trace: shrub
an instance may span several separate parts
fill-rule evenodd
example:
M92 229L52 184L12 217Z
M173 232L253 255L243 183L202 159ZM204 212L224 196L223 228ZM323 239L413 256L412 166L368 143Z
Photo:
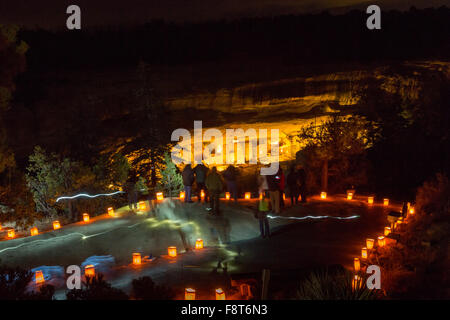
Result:
M79 289L72 289L66 294L67 300L127 300L128 296L121 290L113 287L103 279L103 274L98 274L93 277L87 277L86 281L83 284L85 288Z
M353 274L348 271L343 269L339 271L331 272L326 269L313 272L301 283L297 291L296 299L303 300L373 300L379 297L376 290L369 290L365 285L366 278L362 277L361 287L353 290L352 286Z
M31 272L27 270L19 268L13 268L4 266L0 266L0 299L5 300L51 300L55 291L53 286L49 285L41 286L39 292L34 291L30 292L27 291L27 287L31 280L33 276Z
M138 279L134 279L132 282L132 295L135 299L152 300L170 300L175 297L175 293L169 288L162 286L157 286L150 277L146 276Z

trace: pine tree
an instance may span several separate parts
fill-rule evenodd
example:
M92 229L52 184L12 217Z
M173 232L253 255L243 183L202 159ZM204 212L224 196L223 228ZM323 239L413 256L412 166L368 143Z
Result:
M159 189L164 191L171 198L173 194L177 194L183 187L182 177L178 169L173 162L169 154L170 153L166 153L164 159L165 164L165 168L161 172L162 178L159 184Z

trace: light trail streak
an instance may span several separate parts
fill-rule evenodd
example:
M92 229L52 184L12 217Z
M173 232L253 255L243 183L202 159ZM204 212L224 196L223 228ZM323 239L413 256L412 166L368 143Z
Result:
M71 233L66 235L52 238L48 239L41 239L23 243L19 245L11 247L8 247L0 250L0 253L2 253L9 250L13 250L18 249L24 246L33 244L34 243L42 243L57 240L75 235L79 235L83 237L86 235L76 232L75 233Z
M83 193L72 196L63 196L56 199L56 202L58 202L61 200L69 200L81 197L94 198L102 196L113 196L121 193L125 193L122 191L115 191L117 192L109 193L105 193L93 195L91 195Z
M324 216L309 216L311 215L300 217L289 217L279 216L267 215L268 218L273 219L283 219L296 220L300 220L317 219L315 220L324 219L331 219L346 220L355 219L360 217L359 215L355 215L346 217Z
M156 228L163 225L167 225L173 229L178 229L188 225L193 225L197 233L199 228L194 222L190 222L180 223L180 220L174 220L176 221L165 219L167 220L158 221L154 218L148 218L141 222L136 223L131 225L121 226L101 232L89 235L83 234L84 233L74 232L69 234L51 238L49 239L40 239L23 243L19 245L5 248L0 250L0 254L6 251L11 250L15 250L25 246L34 244L35 243L42 243L49 242L62 239L76 235L80 236L82 240L84 240L106 234L122 228L133 228L144 223L151 222L150 228Z

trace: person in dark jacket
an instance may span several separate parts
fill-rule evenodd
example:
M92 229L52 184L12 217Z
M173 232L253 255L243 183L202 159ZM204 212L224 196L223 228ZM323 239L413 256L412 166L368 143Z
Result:
M280 192L279 185L281 177L277 175L268 175L267 177L268 187L272 212L279 214L280 212Z
M128 205L130 210L136 210L137 208L138 196L138 192L136 184L137 184L137 180L136 176L132 173L131 173L125 184L125 191L127 194L128 201Z
M298 204L298 198L300 194L299 175L295 167L296 166L292 166L289 173L287 177L287 183L290 193L291 203L292 207L295 204L293 203Z
M182 174L184 189L185 187L185 202L190 203L194 202L191 200L192 186L194 182L194 172L190 164L187 164L183 170Z
M208 196L207 189L205 183L208 171L209 171L207 167L201 163L194 168L194 170L196 183L197 193L198 202L201 202L201 190L204 190L205 194L205 203L207 200Z
M237 178L237 169L232 165L231 165L227 167L227 168L223 173L223 178L224 176L227 186L227 190L230 194L232 198L234 198L235 202L237 202L238 197Z
M297 173L298 175L299 187L300 185L299 190L301 197L301 201L302 203L306 203L307 201L307 176L306 172L304 168L300 168Z
M220 175L217 171L216 167L213 167L209 175L207 176L206 181L206 187L208 188L210 196L210 203L213 214L217 215L221 212L219 210L220 202L220 193L222 192L223 188L223 184L222 179Z

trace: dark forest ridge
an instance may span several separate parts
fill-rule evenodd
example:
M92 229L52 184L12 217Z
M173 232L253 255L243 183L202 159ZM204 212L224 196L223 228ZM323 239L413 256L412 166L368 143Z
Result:
M179 25L156 20L141 26L124 28L114 27L53 32L42 30L23 30L19 36L31 46L28 55L28 68L32 69L100 67L105 66L125 66L136 65L141 59L153 65L187 65L198 62L214 62L226 60L238 61L242 64L259 59L276 59L286 65L300 65L316 62L320 64L347 61L354 62L359 61L425 59L447 59L450 52L450 45L448 37L450 30L450 10L447 6L438 9L410 10L406 12L392 11L382 13L382 30L367 30L366 25L367 14L363 11L352 11L342 15L332 15L326 12L319 14L281 16L268 18L249 18L237 20L196 23L188 23Z
M70 1L52 0L31 1L21 0L0 2L0 20L4 23L12 23L27 27L60 28L65 27L65 14L67 6L75 4L82 8L83 26L88 27L110 25L131 25L145 23L152 19L162 19L173 22L200 21L243 18L248 17L263 17L287 14L316 13L326 9L332 12L344 12L354 9L364 10L368 5L377 4L384 10L406 10L413 6L418 8L437 7L450 4L449 0L382 0L375 3L365 0L224 0L135 0L121 1L101 0L79 0L75 3Z

